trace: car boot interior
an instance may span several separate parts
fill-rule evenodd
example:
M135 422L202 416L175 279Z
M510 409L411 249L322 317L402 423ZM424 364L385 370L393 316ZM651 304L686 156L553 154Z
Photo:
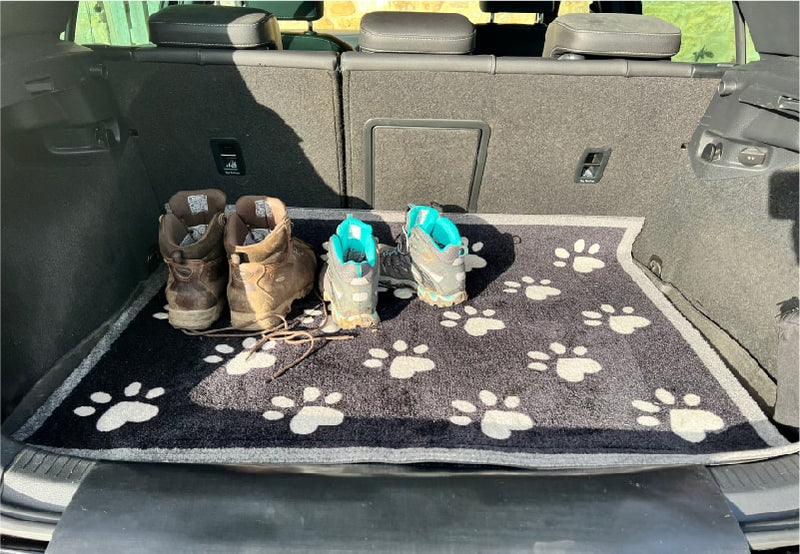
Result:
M269 1L233 8L174 5L150 18L151 47L82 46L58 38L77 8L74 2L2 2L2 409L4 441L72 459L240 464L425 463L583 471L750 462L789 463L796 485L798 408L798 58L796 25L781 35L760 31L765 17L797 17L797 4L738 2L762 59L744 65L670 62L680 44L680 29L648 15L603 13L557 18L558 2L481 2L483 11L541 13L537 24L507 32L501 24L475 25L458 15L382 12L365 15L357 50L329 35L281 36L280 21L321 19L315 2L302 2L311 11L271 15ZM361 219L379 243L390 243L411 227L407 205L432 205L461 232L468 302L440 308L423 302L414 288L380 288L375 329L333 330L321 340L181 332L170 325L163 247L159 250L159 221L177 192L201 190L228 198L223 217L236 217L237 198L276 199L288 206L289 252L314 253L321 284L331 237L348 212ZM327 326L327 306L313 292L295 304L287 317L306 330ZM241 221L235 252L245 252L250 225ZM225 310L218 328L231 321Z

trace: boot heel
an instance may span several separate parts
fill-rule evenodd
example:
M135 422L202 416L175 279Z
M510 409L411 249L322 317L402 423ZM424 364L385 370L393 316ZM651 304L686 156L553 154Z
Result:
M219 318L224 307L223 302L208 309L200 310L182 310L170 309L168 313L168 321L175 328L191 330L200 330L207 329Z
M418 286L417 289L417 296L424 302L430 305L441 308L448 307L459 304L467 300L467 294L465 291L461 291L448 295L438 295L433 292Z
M357 327L364 327L366 328L376 326L380 323L380 319L376 311L370 314L364 313L347 317L343 317L333 308L331 308L331 319L342 329L353 329Z

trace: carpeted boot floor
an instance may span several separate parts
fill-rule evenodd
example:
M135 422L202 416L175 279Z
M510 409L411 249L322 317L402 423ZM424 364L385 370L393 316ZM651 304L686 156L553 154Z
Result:
M147 290L53 396L15 435L26 442L92 458L242 463L449 462L536 467L571 467L724 461L732 453L787 444L712 350L635 266L629 254L642 220L612 218L460 215L453 218L468 243L467 303L443 310L421 303L409 289L381 292L379 303L380 327L353 332L354 339L327 343L272 383L268 377L304 352L307 346L270 342L248 360L244 359L255 339L190 337L167 324L162 275L154 277ZM294 232L324 254L323 245L345 213L296 210ZM387 243L401 231L402 214L355 214L371 221L377 238ZM292 316L300 315L309 329L320 325L322 316L315 297L296 303Z

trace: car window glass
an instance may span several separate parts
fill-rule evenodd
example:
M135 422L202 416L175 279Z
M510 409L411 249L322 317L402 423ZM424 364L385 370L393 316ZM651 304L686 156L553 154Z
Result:
M475 24L490 22L490 14L481 11L477 1L417 1L395 0L339 0L325 3L325 16L313 24L316 31L358 31L361 19L366 13L378 11L446 12L462 14ZM496 23L534 23L536 15L521 13L498 13L495 17ZM561 1L559 14L578 12L585 13L589 11L589 1ZM308 25L304 22L281 21L281 30L304 30Z
M643 13L659 17L676 25L682 30L682 48L672 61L703 63L733 63L735 59L735 47L732 6L730 2L708 1L644 1L642 5ZM167 3L162 1L144 1L116 2L79 1L74 41L79 44L103 44L125 46L149 44L146 19ZM339 0L325 3L325 16L313 24L318 31L357 31L364 13L384 10L401 11L461 13L475 23L487 23L490 15L481 11L477 1L438 1L372 0ZM535 15L530 14L500 13L495 16L496 23L533 23ZM559 14L589 12L590 1L561 1ZM308 24L303 21L281 21L281 30L305 30ZM747 62L760 59L747 32ZM217 0L216 5L239 5L248 3L234 0Z
M138 1L124 2L102 1L79 1L75 29L75 42L79 44L102 44L120 46L143 45L149 44L147 25L147 17L161 8L162 1Z
M674 61L698 63L735 63L735 39L733 10L731 2L707 1L643 1L642 6L642 14L655 16L674 24L682 30L681 51L671 59ZM759 59L748 34L746 61L753 61Z
M125 46L149 44L146 23L147 17L165 5L164 1L150 1L114 2L81 0L79 4L75 36L75 42L81 44L103 44ZM439 2L383 0L338 0L325 3L325 16L313 24L316 30L358 31L363 14L375 11L451 12L463 14L474 23L487 23L490 16L480 10L477 1L443 1ZM533 23L535 15L529 14L500 13L494 20L499 23ZM589 1L562 1L559 13L588 12ZM280 21L281 30L306 30L308 24L304 21ZM215 5L247 5L248 1L216 0Z

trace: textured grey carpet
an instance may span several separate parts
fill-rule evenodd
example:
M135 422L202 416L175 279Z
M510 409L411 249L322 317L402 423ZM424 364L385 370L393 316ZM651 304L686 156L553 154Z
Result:
M108 337L16 436L32 443L94 458L222 462L405 462L434 461L543 467L725 462L750 451L786 444L710 348L633 264L629 252L642 220L551 216L484 217L463 215L454 218L469 245L468 303L448 309L428 307L405 290L382 292L377 310L383 322L377 330L360 330L352 340L328 343L273 383L267 377L305 348L270 342L247 362L246 350L254 340L189 338L167 324L158 280ZM335 212L295 211L295 233L319 248L344 214ZM399 214L385 214L372 224L380 240L387 241L399 231ZM310 298L295 310L311 328L322 321Z

